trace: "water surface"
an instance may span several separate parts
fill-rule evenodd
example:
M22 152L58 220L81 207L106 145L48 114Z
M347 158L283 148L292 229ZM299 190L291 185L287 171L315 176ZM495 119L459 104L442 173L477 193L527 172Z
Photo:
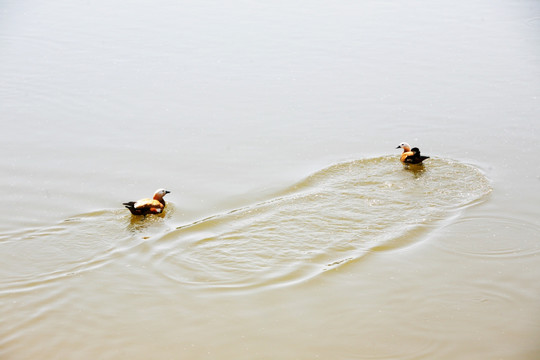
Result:
M540 8L536 1L380 2L285 2L259 3L202 1L195 4L162 0L153 4L67 1L44 4L4 1L0 7L0 103L2 143L0 195L5 205L0 207L0 357L10 359L120 358L263 359L331 358L430 359L534 359L540 356L539 220L540 174L537 164L540 105ZM134 219L120 203L148 196L159 187L170 189L166 216ZM422 169L402 168L395 146L405 140L432 157Z

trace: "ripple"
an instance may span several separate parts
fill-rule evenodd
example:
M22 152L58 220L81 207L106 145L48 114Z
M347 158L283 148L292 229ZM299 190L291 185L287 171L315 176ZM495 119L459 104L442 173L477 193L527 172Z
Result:
M102 210L79 215L72 217L52 226L0 234L0 250L5 256L1 274L3 278L0 288L0 294L5 290L11 293L32 291L50 285L68 276L99 268L128 253L145 241L149 234L168 231L164 219L159 217L150 217L143 220L132 216L123 210ZM170 214L175 206L170 205Z
M221 288L244 289L282 286L301 281L348 262L354 261L373 251L384 251L401 247L417 241L437 223L453 215L456 211L482 200L491 190L488 180L473 166L449 160L435 158L425 167L405 168L391 156L340 163L317 172L266 201L184 225L164 235L153 238L151 260L158 272L175 281L214 289Z
M4 279L0 291L23 292L51 285L64 277L99 268L124 257L127 265L134 261L152 266L158 274L176 282L209 289L243 289L280 287L300 282L359 259L370 253L396 249L419 241L432 229L442 226L442 220L452 218L456 212L481 200L491 191L488 181L476 167L445 159L431 159L428 167L404 168L393 156L352 161L336 164L315 173L265 201L213 216L172 229L168 225L174 213L174 204L170 204L164 217L133 218L123 210L104 210L78 215L48 227L0 234L0 251L7 255L2 274Z
M514 219L506 217L468 217L455 222L448 226L453 231L458 231L464 235L457 238L451 243L439 243L437 245L447 251L475 257L518 257L533 256L540 253L540 243L539 239L540 227L536 224L519 219ZM473 240L467 235L471 233L476 234L485 234L479 240L475 234ZM472 228L475 232L471 232Z

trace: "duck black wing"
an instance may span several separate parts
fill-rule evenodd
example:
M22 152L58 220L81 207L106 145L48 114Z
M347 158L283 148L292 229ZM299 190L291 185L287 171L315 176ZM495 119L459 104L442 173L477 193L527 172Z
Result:
M146 215L150 213L149 209L147 207L143 207L135 206L137 202L134 201L130 201L132 202L127 202L122 204L134 215Z
M132 202L127 202L122 204L134 215L142 215L142 214L139 210L134 207L136 206L134 206L136 202L134 201L130 201Z
M429 156L424 156L420 154L420 150L416 147L411 149L411 152L413 152L413 155L408 156L404 161L404 163L409 164L420 164L425 160L429 158Z

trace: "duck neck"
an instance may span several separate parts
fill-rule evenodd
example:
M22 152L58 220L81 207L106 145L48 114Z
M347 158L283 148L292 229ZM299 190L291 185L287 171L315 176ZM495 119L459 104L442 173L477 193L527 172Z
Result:
M165 206L165 202L162 196L158 194L155 194L153 198L153 199L158 201Z

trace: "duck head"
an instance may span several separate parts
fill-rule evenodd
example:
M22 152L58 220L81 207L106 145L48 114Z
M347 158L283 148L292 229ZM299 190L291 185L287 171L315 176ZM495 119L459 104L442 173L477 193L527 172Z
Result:
M399 144L396 148L397 149L401 148L405 151L403 152L407 152L411 151L411 149L409 144L405 142L403 142Z

